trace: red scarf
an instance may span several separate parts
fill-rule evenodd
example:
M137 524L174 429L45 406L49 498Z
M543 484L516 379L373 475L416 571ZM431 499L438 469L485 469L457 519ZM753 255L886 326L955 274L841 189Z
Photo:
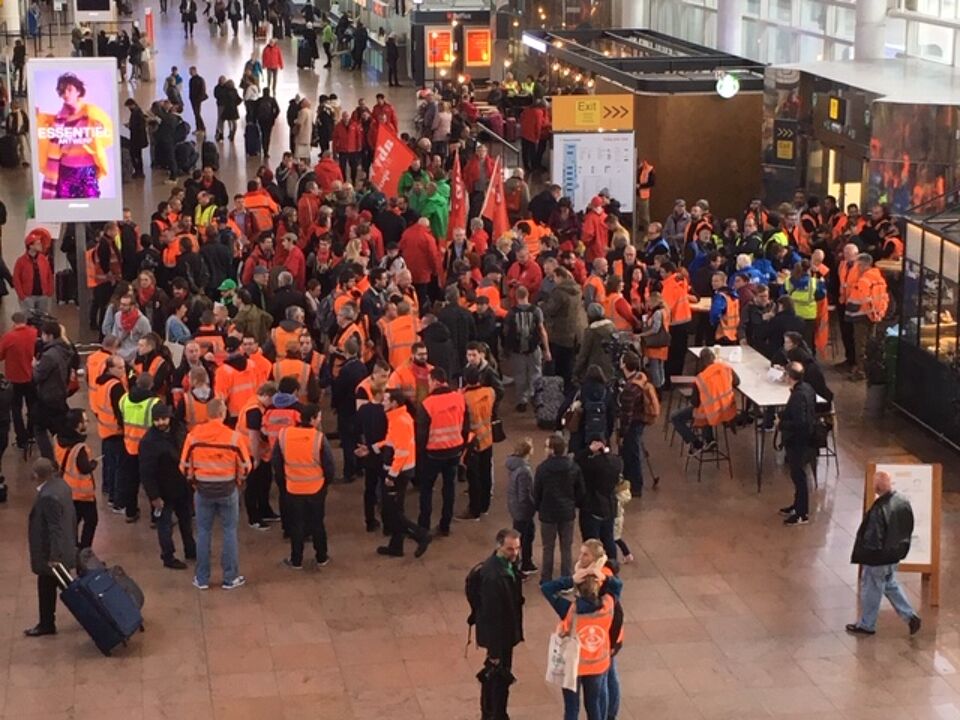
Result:
M156 286L150 286L144 289L141 286L138 290L138 301L141 306L147 306L156 294Z
M140 312L138 308L134 307L125 313L121 312L120 315L120 324L123 330L128 333L131 333L140 316Z

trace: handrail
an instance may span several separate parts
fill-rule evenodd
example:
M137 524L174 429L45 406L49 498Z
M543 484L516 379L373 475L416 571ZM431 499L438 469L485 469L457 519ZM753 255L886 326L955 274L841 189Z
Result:
M485 133L493 138L494 141L499 143L511 151L518 154L522 153L520 148L512 144L504 138L499 135L486 126L478 123L481 132Z

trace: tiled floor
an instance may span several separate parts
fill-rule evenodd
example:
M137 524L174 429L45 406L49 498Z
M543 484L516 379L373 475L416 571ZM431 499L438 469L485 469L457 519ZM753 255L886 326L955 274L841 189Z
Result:
M735 435L735 480L708 468L698 485L656 428L646 438L662 482L660 489L629 505L625 532L638 561L624 569L627 642L619 660L624 696L622 718L650 720L750 720L783 716L824 720L948 720L960 717L960 642L954 548L958 537L955 457L894 415L878 422L862 419L862 388L848 387L832 373L828 379L840 390L841 477L826 472L815 498L814 522L804 528L784 529L775 512L790 496L785 470L769 462L762 495L754 491L750 437ZM334 486L328 505L332 563L318 572L289 573L278 565L285 551L276 529L265 535L241 528L241 564L249 585L235 592L193 590L187 573L161 569L155 537L143 523L131 527L109 513L102 514L94 548L110 562L122 564L146 591L146 632L113 658L103 658L62 607L59 636L29 641L20 632L36 620L35 582L26 559L26 514L33 494L22 461L9 451L3 461L12 499L0 509L0 715L4 720L114 718L345 720L368 718L457 720L479 718L476 673L483 656L472 647L467 652L463 579L468 568L490 551L492 535L507 522L503 492L503 446L498 446L495 509L482 523L456 524L452 537L436 541L422 559L388 560L373 554L379 539L363 532L360 486ZM912 640L888 608L883 611L878 636L865 640L848 637L841 628L854 617L856 570L847 562L860 513L865 462L905 453L946 464L942 605L939 612L920 604L925 629ZM532 583L527 585L526 642L517 649L511 718L536 720L560 717L559 693L544 682L546 641L556 619ZM159 23L161 53L157 66L198 64L209 80L228 64L235 72L249 52L249 44L200 37L184 51L174 18ZM295 91L333 90L351 100L376 90L359 77L313 76L288 68L281 78L281 105ZM3 253L10 264L18 253L23 189L19 172L0 173L0 194L12 212ZM255 166L239 156L237 146L223 150L223 177L235 188ZM161 182L129 187L129 202L138 212L167 194ZM529 418L507 417L508 435L541 434ZM412 98L392 96L408 120ZM919 580L905 577L912 599L919 603ZM148 102L155 89L137 88L137 98ZM75 323L75 310L60 308L69 325Z

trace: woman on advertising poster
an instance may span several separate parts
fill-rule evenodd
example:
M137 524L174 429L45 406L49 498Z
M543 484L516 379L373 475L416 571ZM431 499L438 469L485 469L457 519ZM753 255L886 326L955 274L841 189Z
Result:
M97 198L101 197L100 180L107 175L109 167L107 149L112 145L114 129L109 114L101 108L83 101L86 91L85 83L73 73L63 73L57 80L56 92L63 101L62 107L56 113L46 113L36 108L38 141L39 169L43 176L41 198L46 199L66 199Z

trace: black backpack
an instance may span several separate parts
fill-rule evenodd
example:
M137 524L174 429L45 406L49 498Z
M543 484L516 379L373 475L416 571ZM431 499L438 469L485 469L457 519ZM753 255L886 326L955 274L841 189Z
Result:
M583 419L582 426L585 439L598 435L606 439L608 427L607 418L607 395L605 389L603 394L599 399L583 400Z
M475 564L468 573L465 579L465 593L470 609L470 613L467 618L468 630L468 637L467 644L469 645L472 628L476 623L480 612L482 599L482 576L481 572L485 562Z
M514 353L528 354L533 353L540 345L541 340L540 325L541 319L537 308L531 304L523 307L516 307L511 309L507 322L507 341L509 349Z

